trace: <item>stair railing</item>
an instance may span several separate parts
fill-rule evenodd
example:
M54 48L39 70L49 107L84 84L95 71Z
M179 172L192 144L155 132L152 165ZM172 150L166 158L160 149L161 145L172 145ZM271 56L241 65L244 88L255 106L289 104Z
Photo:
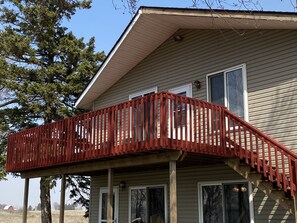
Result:
M263 174L264 177L274 183L285 192L289 193L292 198L296 192L297 174L297 155L284 145L275 140L239 117L230 111L226 109L222 112L226 122L225 127L225 146L230 149L232 154L243 160L258 172Z
M161 92L123 103L56 122L15 133L10 135L8 141L7 164L7 171L23 171L31 169L77 162L125 154L140 152L157 149L174 149L221 157L228 157L235 156L240 158L284 191L290 193L292 197L296 191L297 177L297 154L228 110L224 107L196 99L165 92Z

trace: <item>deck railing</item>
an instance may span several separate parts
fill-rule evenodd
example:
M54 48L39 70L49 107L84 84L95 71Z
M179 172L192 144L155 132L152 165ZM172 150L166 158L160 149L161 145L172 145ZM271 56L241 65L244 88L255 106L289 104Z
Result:
M96 111L15 133L10 135L8 140L7 171L14 172L20 172L32 169L66 164L83 162L97 159L161 149L167 149L180 150L224 157L239 157L258 171L285 191L290 190L292 194L296 191L297 173L297 157L295 153L221 106L195 99L165 92L161 92L123 103Z
M9 136L8 145L7 171L21 171L30 169L102 158L125 154L134 153L163 148L180 149L199 152L216 155L222 155L226 154L226 149L223 145L223 137L221 137L221 124L223 120L221 116L223 107L198 100L169 93L158 93L134 100L74 117L15 133Z

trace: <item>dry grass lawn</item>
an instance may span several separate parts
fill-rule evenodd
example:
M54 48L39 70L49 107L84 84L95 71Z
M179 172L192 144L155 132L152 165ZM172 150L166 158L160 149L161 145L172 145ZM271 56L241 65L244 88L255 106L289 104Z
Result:
M83 217L84 213L84 211L70 211L68 209L65 213L64 222L67 223L87 223L89 220ZM15 212L11 214L6 212L0 211L0 223L22 223L22 212L15 211ZM40 216L40 211L29 211L28 214L27 223L41 223ZM53 211L52 214L53 219L53 223L58 223L59 221L59 211Z

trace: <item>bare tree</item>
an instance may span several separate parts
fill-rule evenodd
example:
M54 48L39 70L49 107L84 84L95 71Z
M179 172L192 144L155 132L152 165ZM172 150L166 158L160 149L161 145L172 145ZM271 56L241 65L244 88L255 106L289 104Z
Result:
M263 10L261 3L264 1L260 0L187 0L189 1L185 1L185 7L196 8L220 9L225 10L223 9L244 10L248 10L246 11L254 10L259 11ZM112 0L113 6L114 4L115 9L123 9L123 12L128 11L132 16L136 13L138 8L141 4L143 0ZM293 10L297 9L297 0L287 0L291 3ZM283 0L278 1L283 2Z

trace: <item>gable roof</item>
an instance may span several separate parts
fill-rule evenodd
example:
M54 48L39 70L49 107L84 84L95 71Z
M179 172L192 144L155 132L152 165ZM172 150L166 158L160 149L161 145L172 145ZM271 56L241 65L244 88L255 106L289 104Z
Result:
M76 107L90 110L92 107L92 102L108 89L129 71L165 41L173 35L178 29L297 29L297 13L281 12L245 11L221 10L189 9L179 8L142 7L141 7L138 11L116 43L101 66L75 104Z

